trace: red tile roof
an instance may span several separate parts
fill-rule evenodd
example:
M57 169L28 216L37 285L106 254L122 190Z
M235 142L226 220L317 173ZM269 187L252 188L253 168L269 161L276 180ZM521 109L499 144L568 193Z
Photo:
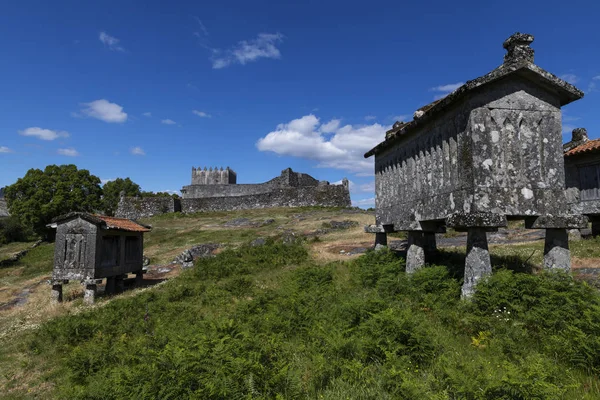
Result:
M97 218L104 222L109 229L118 229L127 231L138 232L148 232L151 230L146 227L131 220L122 218L111 217L102 215L93 215Z
M600 150L600 139L596 139L594 140L590 140L578 146L571 149L564 154L565 157L571 156L573 155L591 152Z

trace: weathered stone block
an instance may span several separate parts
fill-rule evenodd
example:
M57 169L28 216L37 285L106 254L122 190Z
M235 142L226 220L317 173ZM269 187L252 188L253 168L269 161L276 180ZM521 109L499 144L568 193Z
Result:
M473 295L476 285L483 279L492 273L491 262L485 228L477 228L475 227L468 230L466 259L465 261L464 282L462 288L462 297L467 298Z
M583 229L587 228L588 222L588 218L583 215L570 215L562 216L545 215L541 216L531 217L525 219L525 227L528 229Z
M446 219L447 226L457 229L480 228L488 228L507 227L507 219L505 215L489 213L465 213L460 212L449 215Z
M551 229L546 229L545 245L544 250L544 269L553 270L561 270L567 272L569 272L571 268L571 262L569 246L568 233L567 229L559 229L553 228Z

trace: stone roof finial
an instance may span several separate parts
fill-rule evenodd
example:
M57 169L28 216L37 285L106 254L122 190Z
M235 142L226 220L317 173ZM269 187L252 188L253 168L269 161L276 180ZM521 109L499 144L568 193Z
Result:
M572 142L585 142L589 140L587 132L588 131L584 128L575 128L572 132Z
M529 46L534 40L534 36L529 34L519 33L515 33L503 42L503 46L507 51L504 57L504 64L511 64L523 62L532 63L534 62L534 50Z

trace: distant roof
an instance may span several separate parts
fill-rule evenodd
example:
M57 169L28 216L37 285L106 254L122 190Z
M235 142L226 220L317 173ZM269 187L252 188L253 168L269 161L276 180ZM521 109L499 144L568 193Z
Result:
M134 232L149 232L151 229L147 226L143 225L131 220L123 218L119 218L95 214L80 212L72 212L53 219L53 223L48 225L50 227L56 228L57 223L73 219L78 217L97 225L105 229L113 229Z
M589 140L577 146L572 148L563 154L566 157L584 153L588 153L595 152L600 150L600 139L596 139L592 140Z
M487 74L466 83L445 97L420 108L414 114L414 119L408 123L404 123L397 129L393 128L386 133L386 139L367 152L363 157L367 158L382 151L390 146L402 136L411 133L428 121L443 112L459 100L467 96L473 91L484 85L488 84L510 75L521 76L539 85L550 89L558 95L561 106L582 98L585 94L574 86L532 63L534 50L528 46L534 39L532 35L516 33L505 41L503 46L508 52L505 56L503 64Z

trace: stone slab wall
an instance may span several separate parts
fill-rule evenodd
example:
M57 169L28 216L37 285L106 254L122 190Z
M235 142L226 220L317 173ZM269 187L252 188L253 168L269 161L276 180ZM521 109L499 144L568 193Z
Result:
M485 92L475 93L442 115L401 140L394 146L377 155L375 162L377 224L394 225L395 230L420 229L420 221L436 221L456 212L473 213L484 212L520 216L565 213L567 209L564 191L564 167L562 153L561 115L558 100L553 94L543 91L526 80L514 79L490 84Z
M141 218L145 218L166 213L181 211L181 204L179 199L175 199L171 197L149 197L145 198L125 197L120 200L117 210L116 210L115 214L116 217L125 218L136 220Z
M279 189L275 189L267 193L243 196L184 199L181 200L181 211L187 213L206 211L221 211L283 207L321 206L336 207L349 207L351 204L349 192L347 188L341 185L327 185L329 186L309 187L300 187Z

